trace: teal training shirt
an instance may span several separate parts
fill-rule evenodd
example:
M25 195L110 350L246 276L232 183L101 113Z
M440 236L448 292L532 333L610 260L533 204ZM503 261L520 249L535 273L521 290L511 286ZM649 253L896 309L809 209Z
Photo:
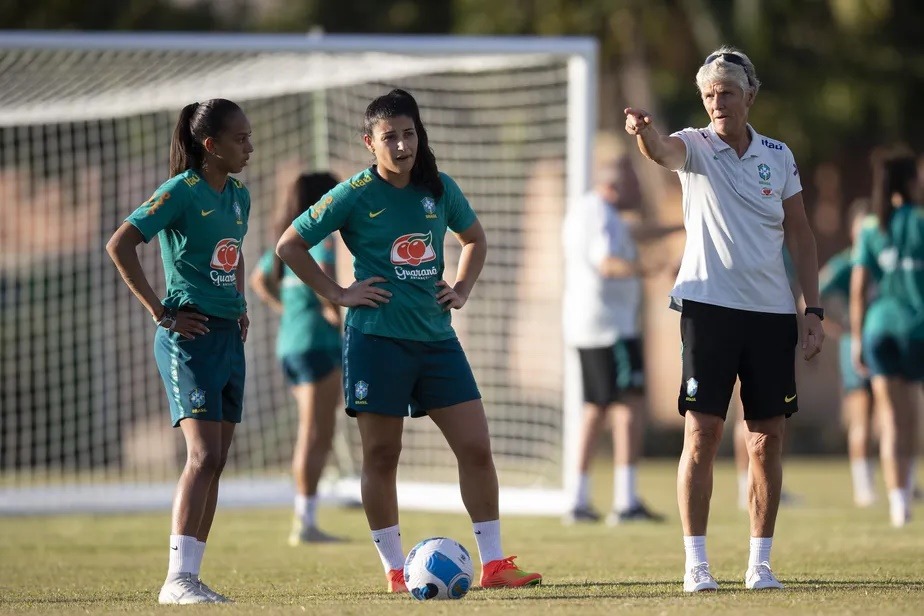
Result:
M333 326L323 317L321 301L312 289L303 283L291 269L283 265L283 276L279 286L279 296L283 309L277 334L276 351L277 357L281 358L285 356L313 351L338 350L341 346L341 334L339 328ZM310 254L320 264L335 265L334 237L328 236L325 240L310 249ZM273 251L267 251L261 260L259 266L264 276L271 277L275 255Z
M247 231L251 203L249 192L241 181L229 177L222 192L216 192L195 170L188 170L163 183L147 201L125 219L138 229L147 243L158 235L166 280L166 295L162 301L165 306L175 308L191 304L207 315L236 320L246 311L246 301L237 288L237 272L243 239Z
M878 279L878 297L869 307L864 325L864 330L887 333L918 339L924 338L924 207L914 204L905 204L894 210L887 234L881 230L875 217L869 217L865 222L854 255L854 262L869 269L874 279Z
M439 174L446 190L438 202L426 189L413 185L398 189L383 179L370 167L338 185L293 223L296 231L312 247L337 229L354 258L354 277L359 281L375 276L385 277L388 282L378 285L392 292L389 303L377 306L349 308L346 324L367 334L417 341L436 341L455 338L450 313L436 302L437 282L442 279L444 267L443 243L447 229L460 233L476 222L476 216L456 182L444 173Z

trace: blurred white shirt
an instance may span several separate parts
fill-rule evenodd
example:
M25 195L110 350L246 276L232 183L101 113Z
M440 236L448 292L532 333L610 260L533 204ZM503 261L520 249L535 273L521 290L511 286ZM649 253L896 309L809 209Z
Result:
M564 220L563 233L565 264L565 289L563 307L563 329L566 344L580 348L609 347L619 339L634 338L639 335L638 320L641 297L641 281L637 278L607 278L600 273L600 266L607 256L633 261L637 259L637 249L629 229L613 206L607 203L595 192L591 192L569 208Z

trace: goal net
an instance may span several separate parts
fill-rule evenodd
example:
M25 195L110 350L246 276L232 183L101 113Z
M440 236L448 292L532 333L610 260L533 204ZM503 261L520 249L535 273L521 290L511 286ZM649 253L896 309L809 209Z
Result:
M417 96L440 167L459 181L486 229L491 250L473 298L453 319L483 393L502 490L503 511L550 513L562 511L568 452L574 440L574 404L566 403L565 354L561 341L562 251L558 233L566 202L586 189L591 130L595 125L595 43L586 39L200 35L0 34L0 472L0 513L167 508L185 453L180 433L170 427L165 396L152 356L152 321L123 284L103 247L120 222L166 178L169 144L178 111L187 102L222 96L240 102L252 124L255 153L241 178L251 190L253 207L244 253L250 265L276 243L271 224L275 209L297 172L326 168L345 178L371 163L359 137L363 112L370 99L398 86ZM277 318L251 294L245 416L236 433L220 495L224 504L280 504L291 500L290 462L297 417L273 353ZM431 421L406 421L398 491L402 507L461 509L454 458ZM334 460L321 488L328 498L358 496L359 440L355 422L341 412ZM157 243L138 249L145 270L159 292L165 287ZM459 248L447 238L447 277L451 278ZM341 254L341 283L350 281L349 255Z

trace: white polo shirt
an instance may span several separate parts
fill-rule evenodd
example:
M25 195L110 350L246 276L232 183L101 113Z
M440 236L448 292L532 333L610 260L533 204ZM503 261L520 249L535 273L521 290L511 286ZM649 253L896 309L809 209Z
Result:
M565 268L565 288L563 312L563 327L566 344L580 348L595 348L613 345L619 339L638 337L638 315L642 289L639 278L607 278L600 273L600 266L606 257L616 257L635 262L637 255L637 248L628 227L613 206L606 202L594 191L586 195L566 213L563 229Z
M688 128L672 134L686 143L686 160L678 173L683 191L684 222L687 238L681 265L671 296L724 307L778 314L795 313L795 303L787 277L782 254L784 235L782 201L802 191L798 169L791 152L785 144L759 134L747 125L753 141L742 157L719 137L711 125L701 129Z

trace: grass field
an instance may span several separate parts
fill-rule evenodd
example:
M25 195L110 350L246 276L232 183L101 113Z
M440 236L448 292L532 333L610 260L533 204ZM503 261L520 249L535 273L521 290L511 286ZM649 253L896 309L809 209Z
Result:
M742 588L749 536L746 515L736 510L734 471L728 462L718 468L708 546L710 561L722 588L714 595L685 596L681 590L683 551L674 495L674 463L650 462L641 470L640 487L651 506L670 515L664 525L562 527L556 518L507 517L503 522L505 552L518 555L524 568L544 572L543 586L516 591L482 591L476 588L460 602L422 603L383 592L385 580L360 510L321 509L322 527L350 539L344 544L291 548L284 544L291 516L288 510L219 510L203 568L203 578L215 589L236 598L236 605L162 607L155 600L166 569L168 513L124 515L0 518L0 613L86 614L215 611L231 614L313 613L323 614L496 613L653 614L921 614L924 591L924 519L897 531L888 526L885 505L861 511L851 507L847 461L788 460L786 486L805 501L781 512L773 554L773 567L787 587L784 591L747 592ZM424 536L447 535L476 551L470 527L465 516L406 513L401 520L406 549ZM610 478L603 468L595 477L595 500L602 509L610 502Z

